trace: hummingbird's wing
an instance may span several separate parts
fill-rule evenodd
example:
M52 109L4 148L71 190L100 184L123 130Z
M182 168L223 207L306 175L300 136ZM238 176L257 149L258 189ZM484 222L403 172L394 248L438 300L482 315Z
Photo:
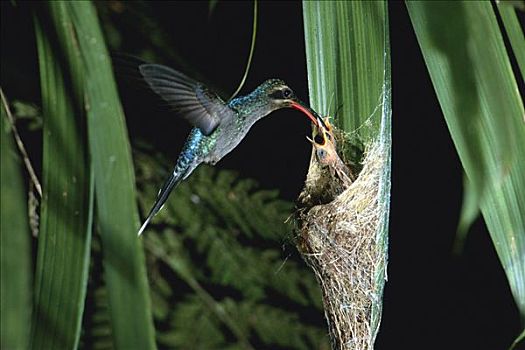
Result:
M169 67L157 64L143 64L138 67L140 72L153 91L166 101L175 112L194 126L200 129L204 135L210 135L220 123L222 119L234 113L221 99L219 96L207 89L204 85Z

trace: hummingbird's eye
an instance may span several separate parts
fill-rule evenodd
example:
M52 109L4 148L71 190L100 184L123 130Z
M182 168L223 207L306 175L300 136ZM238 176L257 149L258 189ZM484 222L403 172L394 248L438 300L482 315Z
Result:
M283 88L282 94L283 98L287 99L290 98L293 94L291 90L292 89L286 88L284 90Z

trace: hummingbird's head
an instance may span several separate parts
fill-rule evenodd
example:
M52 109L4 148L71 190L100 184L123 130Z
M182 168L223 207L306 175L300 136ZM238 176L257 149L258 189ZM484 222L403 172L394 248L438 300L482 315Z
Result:
M283 108L294 108L304 113L315 125L319 125L320 121L322 124L322 119L318 116L316 112L311 109L296 97L292 89L283 81L279 79L270 79L261 84L259 88L266 99L272 110L275 110Z

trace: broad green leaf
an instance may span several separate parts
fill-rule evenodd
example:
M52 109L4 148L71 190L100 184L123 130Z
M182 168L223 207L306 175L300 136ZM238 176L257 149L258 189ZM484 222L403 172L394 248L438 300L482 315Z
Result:
M0 163L0 200L1 204L0 219L0 276L1 314L0 325L1 329L0 338L0 348L5 349L26 349L29 338L29 329L31 310L31 260L30 233L27 215L27 204L22 178L21 163L15 149L3 104L2 102L0 120L0 140L1 144Z
M44 29L36 20L36 29L44 122L43 127L43 161L42 178L43 196L41 206L41 217L35 278L35 301L32 326L31 345L32 349L74 349L78 343L86 290L93 212L93 187L86 144L85 125L85 116L69 91L68 87L72 82L52 46L49 27Z
M406 2L411 20L445 118L468 180L468 196L475 199L469 209L480 207L498 255L506 274L521 315L525 318L525 215L525 175L525 129L523 105L495 15L490 2ZM460 225L468 226L469 222L463 221Z
M58 35L60 47L65 55L66 61L71 71L78 72L81 77L74 86L75 95L83 99L87 117L88 141L94 175L98 227L101 234L104 262L104 273L108 291L110 312L115 344L118 349L150 349L155 348L154 336L143 250L136 233L139 226L130 147L123 113L118 96L109 57L96 13L91 2L52 1L48 3L52 21Z
M381 223L376 235L376 242L386 261L390 188L391 111L390 100L390 49L388 27L388 14L386 2L330 1L303 1L303 8L310 101L313 108L321 113L330 115L338 126L351 136L351 139L357 139L368 147L374 142L379 142L384 165L379 186L380 198ZM368 343L373 344L379 328L381 313L386 264L379 264L374 284L376 298L373 303L370 324L372 331Z
M335 1L315 2L303 1L308 75L309 79L310 100L313 108L317 111L334 117L339 127L348 132L357 131L364 141L375 139L379 134L382 124L383 108L389 109L390 87L388 28L386 5L382 2L353 2Z

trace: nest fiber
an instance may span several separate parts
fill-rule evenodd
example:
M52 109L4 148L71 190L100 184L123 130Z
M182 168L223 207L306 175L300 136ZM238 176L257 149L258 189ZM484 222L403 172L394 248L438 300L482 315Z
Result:
M380 142L376 141L366 148L363 163L363 167L356 180L340 193L334 195L333 200L325 204L302 207L298 212L298 228L297 245L305 260L315 272L322 289L325 314L328 324L333 349L373 349L373 345L380 321L383 288L386 277L386 267L387 253L386 234L382 234L385 224L383 209L388 208L387 199L382 197L382 181L384 177L387 155ZM319 177L323 176L313 155L310 166L308 183L323 182L320 178L311 178L310 173ZM303 192L301 197L308 197Z

